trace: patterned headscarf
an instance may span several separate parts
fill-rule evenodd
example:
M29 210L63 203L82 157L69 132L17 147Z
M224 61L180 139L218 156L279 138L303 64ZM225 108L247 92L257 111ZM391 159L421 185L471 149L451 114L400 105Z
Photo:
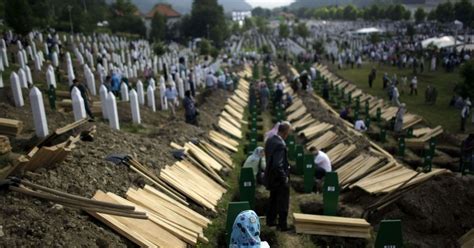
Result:
M259 235L260 237L260 226L259 219L257 215L253 210L247 210L242 212L237 216L233 225L231 237L230 248L260 248L261 241Z

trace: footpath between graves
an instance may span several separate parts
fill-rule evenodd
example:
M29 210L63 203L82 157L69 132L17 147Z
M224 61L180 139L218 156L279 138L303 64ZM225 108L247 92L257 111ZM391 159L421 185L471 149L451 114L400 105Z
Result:
M472 211L461 206L472 206L472 201L467 190L463 188L472 183L472 178L451 174L446 174L435 176L423 183L417 183L409 188L404 187L418 180L409 181L421 175L416 172L405 171L398 175L388 173L385 179L377 179L380 175L370 178L371 173L374 175L387 166L387 160L372 160L376 157L392 157L369 139L354 134L346 130L348 125L338 118L338 114L331 111L326 103L311 93L301 92L294 96L299 107L289 108L287 117L297 127L298 134L305 138L307 148L312 145L317 146L328 153L333 160L333 168L338 173L341 191L338 215L356 217L364 216L374 226L376 230L380 231L379 223L385 219L392 219L401 220L404 244L425 247L431 247L440 245L448 247L456 243L458 239L472 228L473 222L459 217L459 215L466 216L472 215ZM293 68L280 64L281 71L288 71L293 76L299 75ZM384 186L376 188L368 186L379 180ZM366 210L375 205L375 211L371 211L368 215ZM365 182L361 182L361 176L366 176ZM385 198L386 193L390 193L391 198ZM384 204L373 204L380 203L382 198ZM319 89L315 83L315 90ZM298 104L298 97L302 100ZM348 209L353 211L344 211Z

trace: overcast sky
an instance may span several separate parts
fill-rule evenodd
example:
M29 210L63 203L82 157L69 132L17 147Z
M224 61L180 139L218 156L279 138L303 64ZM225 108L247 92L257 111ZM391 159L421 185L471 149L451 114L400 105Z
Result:
M256 7L273 8L287 5L295 1L293 0L246 0L252 7Z

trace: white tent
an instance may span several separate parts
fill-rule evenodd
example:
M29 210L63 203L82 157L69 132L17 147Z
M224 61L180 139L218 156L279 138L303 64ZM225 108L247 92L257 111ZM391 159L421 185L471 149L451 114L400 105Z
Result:
M459 41L455 42L455 38L452 36L444 36L442 37L435 37L426 39L422 41L422 47L425 48L426 48L431 44L437 47L438 48L442 48L454 46L456 43L456 45L460 45L463 43Z
M384 32L380 29L373 27L368 27L370 28L365 28L359 29L353 32L355 34L359 34L361 35L366 34L376 33L380 33Z

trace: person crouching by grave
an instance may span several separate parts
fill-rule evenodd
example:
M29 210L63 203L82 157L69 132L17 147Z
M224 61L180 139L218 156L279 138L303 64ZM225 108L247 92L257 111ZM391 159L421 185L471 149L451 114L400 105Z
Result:
M284 85L282 81L279 81L275 86L274 103L275 106L281 106L282 101L283 97L283 95Z
M238 214L233 224L232 228L231 237L230 241L229 248L270 248L269 244L265 241L261 241L260 236L260 224L258 215L252 210L245 210Z
M120 87L121 79L120 75L117 72L113 72L111 79L111 85L112 91L116 97L117 96L118 96L120 91Z
M90 118L92 120L94 120L94 117L90 109L89 103L92 102L89 91L90 90L76 79L73 79L73 83L71 87L70 88L70 94L75 86L80 92L84 102L84 107L87 114Z
M293 99L290 93L286 92L288 93L285 93L284 104L285 109L292 105L293 101Z
M351 116L350 118L351 112L351 108L349 105L345 107L340 111L340 114L339 112L340 118L341 118L350 122L351 122Z
M404 115L406 111L406 105L405 103L401 103L399 107L395 117L395 121L394 130L396 133L401 133L401 132L403 129L403 121Z
M314 164L316 165L315 170L315 175L316 179L321 180L325 176L327 172L331 172L332 170L332 165L329 157L327 154L313 146L314 147L310 147L309 151L315 156L314 159Z
M246 160L244 163L243 168L252 168L255 179L258 184L262 184L263 182L264 172L266 167L266 163L264 149L263 147L257 147L253 152Z
M197 115L198 117L198 112L196 108L194 100L191 95L191 91L187 90L189 91L185 91L185 97L183 100L183 104L185 111L185 122L193 125L198 126Z
M172 112L172 116L175 117L175 110L176 102L178 94L175 88L173 88L171 84L169 84L166 86L165 97L167 102Z
M355 129L360 132L366 132L367 130L367 126L365 124L364 120L363 120L359 118L359 119L356 120L354 126Z
M287 156L287 149L285 141L291 131L291 124L288 122L282 122L278 128L278 133L270 138L265 143L265 157L267 164L264 174L264 185L270 192L270 196L268 206L272 206L267 209L266 222L267 226L277 226L276 220L278 216L278 229L282 231L288 231L287 218L289 207L289 167L290 167Z

